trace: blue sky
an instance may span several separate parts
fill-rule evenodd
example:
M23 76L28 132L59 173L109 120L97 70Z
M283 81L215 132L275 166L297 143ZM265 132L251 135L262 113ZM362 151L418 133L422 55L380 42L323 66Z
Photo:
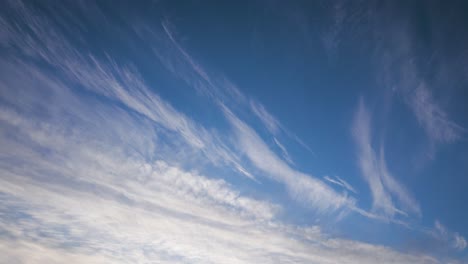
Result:
M55 2L4 1L0 9L0 263L258 263L467 263L468 211L465 204L468 199L467 91L468 79L467 65L466 5L460 2L412 1L364 2L358 1L147 1Z

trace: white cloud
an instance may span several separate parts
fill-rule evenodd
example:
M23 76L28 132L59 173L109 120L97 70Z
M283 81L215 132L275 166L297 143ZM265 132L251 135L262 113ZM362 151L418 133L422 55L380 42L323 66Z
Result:
M66 262L71 263L88 263L92 264L105 263L109 263L113 261L113 259L109 257L99 256L72 252L58 248L53 248L41 245L36 242L8 240L10 241L2 241L0 244L0 251L2 255L2 260L6 263L45 263L58 264Z
M223 144L222 140L214 136L182 114L178 112L170 105L155 94L150 92L136 72L119 66L109 60L110 65L106 65L90 55L88 58L78 55L71 45L65 41L58 39L54 45L59 47L63 57L59 60L54 50L47 49L49 40L47 34L39 30L46 23L40 19L34 17L32 32L37 35L42 32L46 48L42 49L40 44L37 48L31 45L32 53L58 67L67 76L83 87L117 101L168 130L176 132L190 145L196 149L202 149L208 158L219 159L232 164L234 168L247 175L253 177L239 162L233 151ZM8 79L3 88L6 92L14 85L20 85L29 93L34 94L33 90L38 88L47 90L47 88L52 89L52 94L60 100L69 99L58 105L55 114L70 110L65 108L74 101L76 109L87 108L70 95L66 93L61 84L48 79L39 71L23 63L4 63L4 67L13 74L20 77L19 80L28 80L22 74L33 76L36 80L32 83L27 84ZM85 119L94 113L89 112L83 113L69 113ZM105 119L98 122L109 122L109 114L97 113ZM32 96L26 105L32 105L38 102L33 102L40 94ZM17 96L12 94L11 97L12 103L17 103ZM22 47L23 43L19 40L15 44ZM165 152L161 156L166 155L170 157L171 153ZM26 33L22 32L10 32L10 34ZM150 139L145 141L153 145ZM25 14L26 20L30 14Z
M91 55L87 56L81 54L76 50L52 27L45 31L45 27L49 26L50 21L32 14L29 9L18 2L20 7L16 9L21 19L23 19L28 30L22 28L8 27L7 33L8 45L14 45L25 51L25 55L45 61L58 68L69 78L85 88L119 102L166 129L175 133L176 137L180 137L193 148L200 151L211 161L216 164L226 164L249 177L254 178L250 172L241 164L238 156L228 145L224 144L224 139L196 124L186 116L176 110L168 103L150 91L134 69L119 66L110 59L105 64ZM8 79L2 88L9 91L12 84L18 85L17 80L27 80L26 75L34 76L39 81L44 81L46 86L50 87L58 98L62 100L61 96L66 96L68 100L62 107L73 102L77 108L83 106L62 91L60 85L49 81L39 72L25 64L12 65L5 63L2 69L17 77ZM209 89L216 91L214 81L176 42L166 24L163 24L163 28L170 38L172 45L176 45L177 49L181 51L190 68L195 70L198 76L210 85ZM303 186L299 184L293 185L289 184L290 190L295 189L294 193L306 192L312 186L319 189L323 189L325 193L329 193L330 188L321 182L299 173L299 179L304 179L309 187L302 191ZM260 104L256 103L261 111L264 120L269 120L272 128L281 125ZM139 151L148 155L148 150L144 149L145 144L153 145L150 139L138 140L138 136L132 136L131 140L138 141ZM39 90L36 83L22 84L29 87L27 96L32 95L30 101L41 94L32 90ZM242 94L234 87L228 85L229 94ZM293 175L297 173L286 165L286 172L280 175ZM77 113L77 118L85 118L93 112ZM11 93L12 102L17 103L18 95ZM216 99L221 100L227 97L219 96L224 92L216 92ZM34 105L31 101L26 102L24 96L22 100L25 105ZM165 156L175 156L169 151L164 151ZM56 109L55 115L59 115L63 109ZM342 198L338 196L337 204L343 203ZM38 39L38 42L30 43L30 39ZM112 125L121 127L116 120ZM322 199L316 194L314 201ZM102 116L103 122L108 116ZM137 135L138 131L133 131L133 135ZM315 195L305 194L309 198ZM177 152L187 152L186 146L183 151ZM192 81L198 78L188 78ZM169 148L166 146L159 146L163 148ZM289 178L286 182L292 182ZM180 65L176 65L178 70Z
M369 185L373 199L373 209L380 212L386 216L392 218L397 214L406 215L406 213L395 206L393 198L396 198L399 202L400 206L412 213L419 215L421 214L418 203L414 200L408 192L390 173L386 165L383 148L380 149L380 155L375 152L371 142L372 138L371 131L371 117L364 104L362 98L359 102L357 111L355 115L352 129L352 133L358 149L358 164L364 178Z
M437 142L448 143L453 142L459 139L464 129L449 119L447 114L437 103L424 83L420 83L409 96L409 104L417 119L424 129L429 137Z
M302 147L311 153L315 154L309 146L301 139L295 134L282 125L281 122L277 119L269 112L267 110L262 104L254 100L250 100L250 108L254 114L258 118L276 140L275 135L276 137L283 133ZM282 150L285 149L278 145ZM285 155L288 156L290 155Z
M253 112L259 119L264 125L273 135L277 135L280 131L280 125L276 118L269 113L264 107L263 105L257 102L252 100L250 103L251 108Z
M455 248L459 250L463 250L467 247L467 243L466 239L457 233L455 233L454 238L454 248Z
M254 130L239 119L225 107L225 112L226 116L232 125L239 143L239 147L254 165L268 176L277 181L286 185L292 196L310 206L322 212L337 210L347 206L352 206L355 202L353 198L338 194L332 189L321 181L311 176L300 172L293 169L278 157L275 153L271 151L267 145Z
M328 177L330 176L325 176L324 179L332 183L342 187L349 191L353 192L353 193L357 194L357 192L354 187L349 184L349 183L337 176L333 177L335 178Z
M439 222L441 221L436 220L434 223L434 227L438 234L443 235L441 236L446 236L448 232L445 226L444 226Z
M156 48L153 51L169 70L201 93L207 95L218 104L221 104L231 109L248 108L261 122L273 137L283 134L294 141L309 152L315 154L307 144L295 134L283 126L279 120L275 117L259 102L250 98L244 94L231 82L222 76L217 76L208 72L198 63L193 58L179 43L176 38L172 25L167 20L162 23L163 31L169 39L168 43L159 40ZM137 27L136 30L142 38L148 38L148 36L160 40L160 34L154 29L150 29L146 27ZM166 49L175 50L176 56L172 53L165 52ZM163 49L158 45L163 45Z
M294 162L291 157L285 146L276 138L274 137L273 139L275 143L281 151L281 153L283 157L289 164L294 165Z
M72 45L53 27L48 25L52 23L46 18L32 14L29 9L18 2L21 7L17 9L13 8L19 15L26 28L10 26L6 38L10 39L9 44L18 47L23 54L50 64L58 70L57 77L63 75L82 87L109 99L120 103L154 122L159 126L169 131L174 132L173 136L179 137L191 146L193 152L201 152L209 161L218 166L229 166L234 170L254 180L253 175L242 165L235 152L229 151L229 147L225 144L227 140L214 132L210 131L191 120L188 116L174 109L171 104L163 100L148 87L135 69L129 65L125 66L119 65L108 56L108 60L99 60L94 55L79 51ZM4 68L16 75L23 75L29 66L17 61L14 67L9 66L5 63ZM28 74L41 78L35 69L31 69ZM25 71L11 70L15 67L18 68L25 67ZM30 44L30 39L40 40ZM56 88L56 92L61 94L60 88ZM49 28L45 32L44 28Z
M240 105L246 104L246 98L238 89L225 79L221 81L209 75L177 42L171 29L171 25L166 21L162 23L164 31L180 56L167 56L165 52L161 52L161 48L155 48L154 51L157 55L173 73L179 76L195 89L201 89L202 93L209 95L220 108L228 114L226 116L235 129L236 138L234 139L235 143L240 140L241 146L235 144L236 151L247 154L253 165L277 181L286 185L291 195L300 201L304 202L309 206L323 212L330 210L334 211L346 205L353 205L355 199L338 194L332 189L321 181L308 175L295 171L286 164L272 151L268 147L263 140L255 131L236 116L228 105L235 109ZM287 130L258 102L250 100L249 104L252 110L259 118L268 130L274 135L282 131L310 151L306 144ZM154 30L143 27L136 30L143 36L152 36L157 40L158 33ZM256 155L259 151L263 154ZM222 90L227 87L227 91ZM234 99L229 98L234 95Z
M0 115L5 128L0 135L3 147L0 151L1 157L9 157L9 161L0 163L0 232L7 234L0 239L0 254L11 262L43 263L61 263L65 261L73 263L129 263L154 261L160 263L299 263L374 263L377 259L382 263L438 263L435 259L425 256L400 253L384 247L330 237L322 233L318 227L298 227L282 224L275 219L277 206L241 195L222 180L211 179L170 165L163 161L147 162L142 158L123 151L130 142L101 140L106 136L93 132L111 129L112 119L126 122L123 113L111 111L106 116L108 123L91 114L81 122L94 124L88 127L93 131L76 131L72 136L67 132L75 126L82 127L80 123L69 124L65 127L43 121L31 120L19 114L3 110ZM135 120L139 133L144 138L149 131L145 124ZM126 138L126 130L118 130L119 138ZM11 130L16 131L16 141L9 137ZM71 112L81 112L85 108L74 108ZM9 164L23 163L20 168Z
M434 228L431 232L432 235L438 239L446 243L451 247L455 249L460 251L464 250L467 246L467 242L465 238L459 234L460 233L450 231L449 229L442 224L439 220L435 220L434 224Z
M426 74L422 72L418 63L420 55L417 50L414 49L415 45L411 32L408 30L411 26L408 18L402 17L398 23L387 25L378 25L374 30L381 32L386 32L386 36L392 41L393 45L377 45L378 49L376 54L383 54L378 56L376 64L383 65L379 70L382 83L390 90L398 93L413 114L432 145L439 143L451 143L460 139L466 130L451 119L447 110L443 105L432 93L438 89L441 91L445 90L445 86L450 85L453 81L445 79L437 80L429 80L424 77ZM423 67L429 67L435 72L443 72L442 65L432 62ZM434 58L430 61L437 61L438 55L434 55ZM429 153L430 157L434 153Z
M114 200L87 194L81 194L68 189L45 190L23 182L22 187L29 194L17 193L28 197L22 209L16 209L20 214L33 216L33 220L24 219L20 221L7 223L9 230L16 229L20 235L11 240L4 237L0 240L0 252L13 262L41 263L43 261L67 262L78 263L83 260L89 263L101 263L106 262L123 263L146 262L150 261L174 263L275 263L279 262L284 263L374 263L378 260L382 263L438 263L435 259L425 256L405 254L396 252L384 247L340 239L328 238L316 228L297 228L270 223L247 222L235 216L223 215L223 222L209 222L184 214L170 214L163 209L153 208L146 210L133 204L129 206ZM14 206L10 201L3 205ZM47 200L48 208L42 207Z

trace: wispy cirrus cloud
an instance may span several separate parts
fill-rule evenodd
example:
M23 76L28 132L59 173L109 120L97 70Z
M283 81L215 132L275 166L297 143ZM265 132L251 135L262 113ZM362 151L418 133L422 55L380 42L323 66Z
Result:
M448 115L434 99L430 91L426 86L425 83L420 83L411 93L408 97L409 104L415 115L418 121L427 133L428 137L437 142L444 143L450 143L460 139L465 130L460 126L451 120Z
M323 33L323 44L326 51L334 58L339 49L339 44L348 41L350 37L371 33L371 41L361 42L360 45L371 48L371 60L375 66L377 86L385 96L403 101L432 145L452 143L462 138L467 131L455 121L451 115L446 100L442 100L440 94L447 100L447 86L454 86L460 79L455 75L464 74L458 70L464 67L463 57L458 54L453 56L451 48L448 48L446 37L439 32L445 32L447 27L454 26L441 19L443 23L433 23L439 18L433 13L437 4L427 4L428 16L435 20L429 23L428 31L431 32L431 42L421 37L419 29L409 12L391 12L401 9L400 3L389 3L384 6L374 5L363 5L354 2L340 1L334 1L326 11L331 13L332 21ZM445 7L451 8L450 4ZM434 153L429 153L431 157Z
M449 109L435 93L442 95L448 85L453 85L455 81L442 74L446 71L444 63L451 63L446 61L449 56L443 58L436 52L424 55L416 48L421 46L420 41L412 31L413 25L410 18L403 14L399 16L398 22L389 24L386 20L380 19L389 15L384 12L374 10L370 18L375 24L372 30L376 32L384 31L386 36L391 40L392 45L386 45L387 39L377 40L377 47L375 51L375 60L380 66L377 72L379 83L393 94L397 94L410 110L427 137L431 145L429 156L433 156L434 147L438 144L452 143L462 138L467 130L455 122L450 114ZM441 74L437 74L437 78L428 78L427 69ZM439 44L434 38L434 46ZM459 65L454 60L452 65ZM441 43L446 43L445 38ZM438 47L442 50L446 47ZM435 49L435 46L430 48Z
M263 105L257 102L251 100L250 105L253 112L259 119L264 125L273 135L277 135L280 131L281 130L281 126L278 120L267 111Z
M272 263L279 261L286 263L374 263L378 258L381 263L438 263L437 259L422 255L397 252L386 247L331 237L323 233L319 227L298 227L281 223L275 217L282 209L277 205L242 194L225 181L186 170L151 155L155 152L164 150L165 140L158 140L159 123L117 102L110 103L82 94L72 88L73 84L46 75L43 69L24 63L18 64L1 60L2 72L0 86L2 97L8 104L3 103L0 112L0 141L2 145L0 152L0 233L0 252L4 260L11 262L47 263L62 263L66 261L74 263L130 263L155 261L161 263ZM18 92L28 96L17 97ZM34 115L42 108L40 116Z
M267 145L254 130L235 116L232 112L226 108L224 109L226 116L234 128L236 137L240 144L240 149L256 167L267 174L273 179L286 185L288 189L295 198L303 202L307 205L317 209L323 213L329 210L334 211L348 206L353 207L355 202L353 198L338 194L332 189L321 181L311 176L300 172L293 169L276 155Z
M301 140L291 134L287 129L283 128L279 121L273 116L259 103L252 100L248 101L246 96L241 93L237 88L224 78L214 78L195 61L176 40L170 28L171 24L165 20L163 24L164 31L178 54L172 57L161 53L159 46L153 50L170 71L178 70L176 74L194 88L211 97L214 103L222 110L234 129L234 142L242 142L233 146L236 152L245 154L254 166L264 172L271 178L281 183L285 184L293 197L304 202L309 206L322 212L329 210L333 211L354 204L354 199L340 195L320 180L313 177L299 172L293 169L276 155L254 129L233 112L243 105L249 106L255 115L259 118L270 133L274 135L282 131L286 133L301 144L306 146ZM155 39L160 38L159 32L143 27L136 30L147 36L151 36Z
M432 235L438 239L446 243L447 243L453 248L460 251L464 250L467 246L467 242L465 238L459 234L460 233L450 231L449 229L442 224L439 220L435 220L433 229L431 232Z
M23 19L31 22L32 27L28 30L11 28L9 39L13 40L9 45L28 50L27 54L43 60L58 68L64 76L85 89L96 93L123 105L127 108L154 122L157 126L169 131L176 132L175 136L186 142L191 151L199 151L216 164L218 161L231 166L240 172L252 178L252 174L240 164L240 160L235 150L201 126L195 123L183 114L177 111L170 105L149 89L135 70L117 65L113 60L107 58L107 63L103 62L92 55L83 56L69 43L62 37L54 41L55 50L47 48L53 43L52 36L61 36L59 32L55 32L53 28L46 32L41 31L42 27L48 24L47 20L32 16L27 8L20 11ZM337 209L348 203L352 203L352 199L339 195L319 180L295 171L277 157L257 134L237 117L227 119L231 121L236 120L235 124L243 124L235 127L246 127L248 137L253 135L254 143L261 147L274 161L278 161L282 170L280 174L266 167L252 156L250 151L238 150L242 153L248 153L255 166L268 173L273 173L273 177L286 184L292 195L300 199L304 197L309 206L323 210L327 208ZM189 59L190 65L203 80L212 85L211 79L205 71L192 60L187 53L183 53L184 58ZM16 74L30 74L40 80L46 79L44 75L33 69L28 73L28 65L16 66L9 67L16 70ZM37 45L26 45L22 38L17 38L18 33L35 38L42 34L42 42ZM47 84L47 86L54 87L56 93L63 94L57 84ZM170 157L174 155L169 152L160 155ZM11 95L14 104L17 95ZM60 60L57 50L62 54ZM319 197L322 192L326 197ZM23 72L17 69L23 67ZM222 101L222 96L216 98ZM172 36L170 42L174 42ZM179 46L176 50L182 50ZM262 113L268 113L264 109ZM7 84L4 89L8 89Z
M294 165L294 162L291 157L288 151L284 145L275 137L274 136L273 140L276 145L281 151L282 157L283 155L284 160L286 160L289 164Z
M314 154L311 148L301 139L287 128L259 102L245 95L230 81L224 77L216 75L205 70L182 46L178 41L174 32L173 25L167 20L162 21L163 32L168 36L169 41L163 42L165 47L170 49L172 45L176 55L168 56L167 53L163 53L159 47L153 49L154 52L170 71L177 75L201 93L207 95L217 102L221 102L224 105L232 109L249 108L254 115L258 118L267 130L273 137L279 137L282 133L305 149ZM160 33L146 27L137 27L136 30L142 37L153 36L154 39L160 39Z
M155 122L163 129L174 132L176 136L183 140L196 152L200 152L213 164L230 166L235 170L254 180L254 177L240 163L239 159L234 152L230 151L224 140L218 135L197 124L184 114L174 109L171 104L161 99L157 94L153 93L132 65L120 65L108 56L106 60L99 59L91 53L81 52L65 38L63 34L56 28L49 25L51 21L44 17L40 17L32 13L30 9L19 2L11 7L12 11L18 13L18 19L21 27L16 27L8 24L6 37L7 41L6 49L17 48L21 54L37 60L44 61L55 67L64 77L68 78L76 84L94 93L123 104L130 109ZM31 43L33 39L39 40ZM45 31L46 26L50 28Z
M294 198L321 212L337 211L354 204L354 199L337 193L322 181L291 168L272 151L254 129L227 108L223 111L233 131L219 131L199 124L156 93L130 63L117 62L111 54L95 54L86 48L80 50L70 43L52 20L20 1L8 3L0 16L7 25L2 32L2 52L8 55L0 59L0 200L0 253L8 262L48 263L79 262L94 263L133 263L138 262L181 263L334 263L439 263L435 258L410 252L400 252L387 247L334 237L323 233L318 226L303 227L281 222L282 207L237 187L217 175L198 172L207 163L235 170L255 179L243 161L245 156L254 167L286 187ZM215 81L199 67L193 84L200 85ZM189 80L180 65L173 64L174 70ZM13 11L14 22L8 21L4 12ZM59 5L48 14L58 16ZM239 146L230 143L231 132ZM57 21L77 21L77 16ZM238 91L231 87L227 98ZM199 75L210 79L199 80ZM224 100L217 96L219 105Z
M301 139L296 135L290 131L278 120L269 112L267 110L262 104L254 100L250 100L250 107L255 116L256 116L273 136L273 137L281 135L283 133L286 135L302 147L311 153L315 154L309 146ZM284 154L284 155L287 160L290 154ZM278 144L277 138L275 141ZM282 149L280 144L278 146Z
M358 165L364 178L368 184L372 194L373 200L373 210L377 211L388 217L392 218L397 214L404 215L408 214L395 206L394 198L404 210L417 215L421 214L420 208L418 204L407 191L405 187L392 176L387 167L384 154L384 148L381 146L379 154L375 151L372 145L371 122L371 115L365 106L362 97L358 105L354 119L352 128L352 132L358 151Z
M1 152L2 156L24 161L22 169L1 162L1 214L0 229L4 235L0 241L0 251L5 259L12 261L60 263L71 258L77 263L84 261L88 263L128 263L154 261L162 263L250 263L254 262L273 263L277 261L300 263L373 263L378 259L384 263L439 263L436 259L426 256L400 253L384 247L330 237L322 233L318 227L301 228L277 223L273 218L277 210L274 205L241 195L221 180L209 179L158 160L150 163L119 149L132 142L124 141L120 143L101 141L98 133L76 132L72 137L65 131L73 127L62 127L44 122L38 123L25 117L2 111L2 127L17 130L17 141L12 141L4 129L0 138L14 154ZM106 131L113 129L94 115L88 115L82 122L95 124L95 130ZM105 118L122 120L122 114L111 108ZM152 130L135 120L141 137ZM124 130L119 130L120 138L130 138ZM41 145L43 149L32 149L30 143ZM70 111L80 112L83 108L75 108ZM53 155L43 155L45 149Z
M277 206L241 195L221 179L212 179L179 169L160 160L148 162L149 156L141 156L138 147L145 148L157 145L156 149L166 142L153 141L154 127L148 121L115 106L80 97L63 84L50 79L36 71L31 83L2 83L1 90L3 95L22 112L3 107L0 113L2 128L0 139L3 147L1 153L2 233L6 232L11 239L2 239L2 249L8 251L3 254L13 261L55 261L60 262L69 257L76 257L76 261L103 262L135 262L167 256L171 262L190 259L199 254L197 241L187 241L184 249L177 234L169 231L166 222L173 220L172 228L177 229L185 224L188 230L200 229L199 225L218 225L220 229L219 240L229 228L220 228L226 225L239 225L272 219L278 210ZM13 86L24 93L29 89L44 89L57 101L53 105L43 97L22 98L27 104L15 100L16 96L6 97ZM26 106L41 106L52 118L33 118ZM18 255L31 248L36 248L37 256ZM220 255L202 258L208 261L219 262ZM152 143L134 144L142 138ZM129 250L125 256L114 258L125 250ZM21 65L21 71L27 71L26 65ZM74 121L69 123L63 121L65 117ZM136 250L143 245L145 250ZM15 66L7 64L2 68ZM113 241L120 241L119 247ZM149 229L156 233L147 233ZM9 79L2 75L2 80Z
M400 48L392 52L398 54L392 57L386 55L382 60L387 69L381 73L385 80L385 85L401 95L403 100L411 111L432 145L443 143L452 143L460 139L465 132L465 129L452 120L446 110L433 95L433 89L425 79L421 77L415 61L414 60L409 44L403 44L411 41L407 39L399 42ZM393 57L406 57L406 59L395 61ZM404 34L399 38L410 38Z
M226 115L228 120L234 128L235 142L242 142L236 145L236 151L245 154L254 166L271 178L285 185L294 198L321 212L332 211L348 207L354 207L354 198L342 195L337 193L323 182L315 177L302 173L293 169L276 155L254 129L233 112L241 105L247 105L273 136L283 132L310 151L306 144L290 132L272 115L259 103L253 100L247 101L247 97L228 81L223 78L219 80L210 76L180 45L175 38L167 21L163 23L164 30L180 55L173 58L165 56L157 49L153 50L166 64L169 69L183 69L187 72L178 70L177 74L196 90L202 88L204 94L208 94ZM153 34L159 35L152 30L144 34L147 36ZM289 153L283 151L286 160L290 159ZM180 63L182 67L174 67ZM233 95L234 99L229 99Z
M337 176L333 177L333 178L329 176L325 176L324 178L325 180L330 182L336 185L343 187L343 188L356 194L358 193L352 185L351 185L347 182L341 178Z

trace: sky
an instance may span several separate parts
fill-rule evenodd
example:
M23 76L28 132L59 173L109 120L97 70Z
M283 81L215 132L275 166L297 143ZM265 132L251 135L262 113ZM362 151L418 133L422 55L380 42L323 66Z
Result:
M0 8L0 263L352 263L468 263L468 191L468 37L466 33L468 5L462 1L163 1L38 1L4 0Z

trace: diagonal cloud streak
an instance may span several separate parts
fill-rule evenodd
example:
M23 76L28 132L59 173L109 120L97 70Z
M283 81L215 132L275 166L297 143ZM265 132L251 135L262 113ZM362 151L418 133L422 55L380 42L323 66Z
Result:
M324 178L325 180L330 182L334 184L342 187L349 191L353 192L353 193L357 194L357 192L354 187L349 184L349 183L337 176L336 175L335 179L328 176L325 176Z
M421 213L418 203L412 198L408 192L389 172L385 160L383 147L378 155L371 145L371 117L361 97L354 119L352 130L352 134L358 149L358 164L364 178L367 182L371 191L373 199L373 210L380 212L387 217L393 218L396 214L407 215L407 213L397 208L394 203L393 198L397 199L401 207L419 216Z
M352 198L336 193L328 186L322 182L306 174L296 171L290 167L275 154L274 154L256 132L239 119L225 107L224 111L226 116L234 128L236 136L240 144L240 148L255 166L275 180L285 184L294 197L312 207L317 209L322 212L330 210L334 211L346 206L353 206L356 201Z

